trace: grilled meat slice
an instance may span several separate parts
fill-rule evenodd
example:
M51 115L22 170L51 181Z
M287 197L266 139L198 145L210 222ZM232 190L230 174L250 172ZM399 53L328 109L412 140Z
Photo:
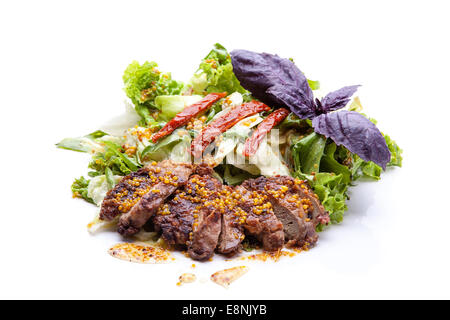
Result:
M245 213L239 206L239 200L242 196L235 192L232 187L227 186L223 186L222 192L222 196L226 197L228 201L226 208L222 215L221 229L217 251L220 253L228 255L232 255L240 251L241 247L241 243L245 237L244 230L242 225L244 221L241 217L245 218Z
M101 205L100 219L110 221L112 220L121 214L127 212L132 208L139 198L134 196L141 193L153 184L149 176L149 167L145 167L126 176L112 189L108 191Z
M289 245L304 246L313 246L317 241L318 237L315 228L319 222L326 221L327 214L315 195L304 181L285 176L278 176L274 177L260 177L256 179L251 179L244 182L242 186L248 189L261 194L267 195L273 207L274 212L278 219L282 222L285 238Z
M219 209L204 208L199 211L199 215L197 220L198 226L193 228L193 236L191 241L188 246L188 253L190 257L196 260L207 260L213 255L214 251L217 246L221 229L221 213Z
M258 177L260 178L248 180L244 182L243 186L255 192L266 195L273 207L274 212L283 225L283 229L286 241L291 244L303 245L307 238L310 241L316 242L313 223L305 221L306 216L301 203L301 199L293 187L294 183L291 181L283 183L279 183L281 178L273 179L274 178ZM312 232L312 236L308 237Z
M322 224L326 224L330 221L328 212L324 208L317 196L309 186L306 180L300 180L285 176L281 176L277 177L273 177L268 179L278 182L278 184L288 186L293 185L293 191L294 189L302 200L302 207L303 207L308 219L312 220L315 227L320 223Z
M196 171L203 175L195 174L190 177L184 188L177 190L174 197L161 207L153 219L155 229L162 232L162 237L169 243L173 245L180 245L188 248L188 253L193 259L200 260L205 260L210 258L213 254L216 247L221 229L221 217L223 200L220 195L222 184L216 179L211 176L213 170L200 166Z
M119 219L118 232L125 236L136 234L140 229L158 209L171 194L179 187L185 184L193 170L193 165L182 163L177 163L170 160L166 160L156 164L156 163L146 168L147 177L143 176L142 180L127 180L125 183L134 185L136 188L134 192L131 196L127 195L130 200L125 207L122 203L122 209L123 213Z
M241 186L237 186L234 191L241 195L239 207L245 214L245 219L242 219L242 225L247 233L255 237L262 242L263 249L267 251L275 251L280 249L283 247L284 241L283 224L278 219L274 213L271 203L267 194L252 190L245 187L245 183Z
M297 187L298 192L303 199L310 200L306 202L307 207L305 210L307 214L309 219L311 219L315 227L319 224L328 224L330 221L329 213L324 208L317 196L309 186L306 181L298 181L297 179L298 189Z

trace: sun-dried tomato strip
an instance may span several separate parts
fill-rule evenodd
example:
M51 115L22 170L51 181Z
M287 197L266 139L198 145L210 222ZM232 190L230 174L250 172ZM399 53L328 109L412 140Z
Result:
M215 139L219 135L235 125L240 121L245 118L260 112L271 110L268 106L261 102L253 100L253 101L238 106L216 119L200 132L198 136L193 141L191 147L191 153L197 158L201 157L202 154L206 147L212 143Z
M206 96L201 100L183 109L182 111L175 115L175 117L168 122L165 126L152 136L151 140L155 143L160 139L172 133L176 129L184 125L191 119L209 108L217 101L227 95L225 91L224 93L211 93Z
M264 138L267 133L274 127L282 121L288 116L290 112L287 109L281 108L272 113L259 124L257 128L253 133L246 141L244 147L243 155L248 157L252 156L256 153L258 149L260 144Z

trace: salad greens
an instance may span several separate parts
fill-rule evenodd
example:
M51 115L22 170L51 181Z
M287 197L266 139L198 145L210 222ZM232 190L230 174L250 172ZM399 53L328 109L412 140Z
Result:
M155 124L155 119L151 116L150 111L156 108L155 101L156 97L162 95L175 95L180 94L184 86L183 83L171 79L171 73L162 73L157 69L158 65L154 62L146 62L141 65L136 61L133 61L126 69L123 76L124 86L125 84L124 90L135 106L135 110L142 117L142 124Z
M215 44L187 84L172 79L170 74L158 71L156 62L139 63L134 60L126 69L123 76L124 90L131 103L126 104L127 109L124 115L111 121L103 129L81 137L64 139L55 146L60 148L90 154L88 179L84 177L76 178L72 185L73 195L93 204L100 205L107 192L123 177L154 161L169 159L181 162L192 162L189 151L192 139L198 135L202 127L245 102L258 99L273 108L282 107L290 109L291 113L263 140L254 156L245 158L242 153L246 139L265 118L267 113L256 114L240 121L220 136L211 155L217 178L230 186L261 175L287 175L307 180L330 215L331 223L340 223L347 208L348 190L359 179L379 180L385 167L402 166L402 150L389 135L383 134L376 127L376 121L362 113L362 104L357 96L349 103L358 86L349 86L330 93L320 100L314 97L313 91L320 88L319 81L308 80L291 60L265 53L261 54L244 50L236 50L229 53L221 44ZM162 127L187 106L197 102L209 93L227 92L228 96L218 101L203 115L199 115L192 123L180 127L154 144L150 136ZM97 219L93 226L102 227L102 222ZM324 226L319 224L318 230L322 230Z
M72 192L74 196L74 197L78 197L82 198L88 202L90 203L94 203L93 199L88 196L88 187L90 182L91 181L84 178L85 177L80 177L74 181L71 187Z
M216 43L214 47L202 61L199 68L191 79L190 83L195 94L201 94L215 92L225 92L229 93L238 92L242 94L247 93L247 92L240 84L233 71L233 67L231 62L231 58L227 50L220 44Z
M177 129L172 134L168 136L156 143L150 142L148 146L141 152L141 158L148 161L160 161L166 159L170 159L175 161L184 162L189 162L191 158L186 159L187 152L183 152L186 150L179 150L181 146L190 146L191 138L189 134L183 129Z
M66 138L59 142L56 146L63 149L75 151L80 152L89 152L101 149L101 145L97 144L97 139L101 138L107 135L104 131L99 130L92 133L82 137L74 138Z
M100 175L106 174L107 170L111 171L115 175L119 175L123 176L131 173L137 170L141 167L136 158L130 156L125 153L123 148L119 145L109 141L104 141L104 152L97 152L93 157L88 167L94 171L89 172L89 176L94 177Z
M168 121L174 117L178 113L182 111L185 107L193 104L197 102L203 98L202 96L198 95L190 95L192 96L185 95L162 95L155 98L155 107L160 111L158 116L158 120L163 121Z

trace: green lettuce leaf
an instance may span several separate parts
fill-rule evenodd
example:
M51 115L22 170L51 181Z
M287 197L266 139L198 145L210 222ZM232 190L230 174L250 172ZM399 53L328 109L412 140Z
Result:
M223 181L227 184L232 186L237 185L248 179L259 177L257 175L253 175L246 171L234 166L235 165L227 164L220 164L220 165L214 168L215 172L221 177L223 177Z
M104 132L99 130L92 133L82 137L72 138L66 138L56 144L57 147L63 149L80 152L91 152L101 147L97 144L95 140L107 135L108 134Z
M290 128L295 128L301 130L308 129L306 128L311 128L310 120L300 119L298 116L291 112L279 125L279 128L282 130Z
M350 170L335 159L336 145L332 142L327 144L327 139L322 136L312 132L311 134L301 139L291 147L296 172L295 176L299 178L308 180L314 191L318 196L325 209L329 212L331 223L338 223L342 221L344 213L347 208L345 202L347 198L347 190L350 183ZM324 226L319 225L317 229L322 230Z
M186 96L180 95L173 95L169 96L165 95L163 96L159 96L155 98L155 104L156 108L160 111L158 115L158 120L167 121L173 118L177 113L181 112L184 108L193 104L201 100L203 97L199 95Z
M335 155L337 147L335 143L330 140L329 139L330 143L326 145L323 156L321 160L320 167L321 171L329 172L330 173L334 173L337 175L341 174L343 183L349 184L351 181L351 172L348 167L340 163L336 160Z
M94 203L93 199L88 196L88 188L90 180L85 179L84 177L80 177L74 181L71 187L72 192L74 197L82 198L83 199L90 203L94 204Z
M348 209L345 202L348 198L347 194L348 184L344 182L344 178L342 174L337 175L333 173L327 173L323 172L315 175L315 177L312 182L312 186L322 203L324 207L330 214L330 219L331 223L339 223L343 221L344 212Z
M236 92L249 94L240 84L233 72L233 67L231 62L231 58L227 50L220 44L216 43L210 52L202 61L197 71L191 79L189 84L196 94L203 94L213 92L227 92L230 93Z
M105 176L107 185L109 190L113 188L114 188L115 184L116 184L116 180L112 171L109 167L106 167L105 170Z
M150 144L140 153L140 158L146 161L159 161L170 158L175 161L181 161L187 159L179 159L183 157L180 153L185 155L183 156L189 156L190 161L190 155L187 149L183 152L179 148L175 149L178 144L182 144L180 148L186 147L187 148L190 146L191 138L190 134L182 134L185 129L180 128L176 130L171 134L163 139L155 143L150 142Z
M161 73L157 68L157 63L153 62L146 62L141 65L136 61L133 61L126 69L123 76L124 86L125 84L124 90L135 106L135 110L141 117L143 123L146 124L155 125L155 120L151 115L151 110L156 110L155 98L161 95L176 95L180 94L184 86L183 83L171 79L170 73Z
M312 90L316 90L320 89L320 83L319 81L315 81L313 80L307 79L307 81L311 89Z
M396 166L401 167L402 165L402 159L403 161L402 154L403 150L397 145L395 141L391 139L388 135L384 135L386 142L391 153L391 159L389 163L388 162L388 166Z
M87 188L87 196L92 199L94 204L100 206L108 191L112 189L117 182L123 177L119 176L113 176L112 171L107 168L106 171L106 175L100 175L93 178L90 181Z
M129 156L123 152L123 148L119 145L109 141L105 141L105 151L95 154L90 162L88 168L95 170L88 173L92 177L106 174L107 168L111 171L113 175L117 175L122 176L127 175L139 169L141 166L135 158Z
M341 174L337 175L333 173L323 172L317 173L314 175L307 175L297 172L296 177L307 180L319 198L326 211L328 211L330 216L330 222L334 224L342 222L343 220L344 213L347 209L346 201L348 198L347 192L349 184L344 182L344 176ZM323 230L324 226L319 224L316 229L319 231Z
M326 143L326 138L320 135L313 132L307 136L301 139L292 145L291 149L294 162L295 170L304 174L310 174L313 172L319 172L320 168L321 159L323 155Z

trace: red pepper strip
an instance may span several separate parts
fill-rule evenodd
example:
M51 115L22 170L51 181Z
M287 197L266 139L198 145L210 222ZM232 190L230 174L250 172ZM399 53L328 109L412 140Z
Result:
M191 152L197 159L201 156L206 147L214 141L216 137L230 128L243 119L260 112L271 110L268 106L263 103L254 100L248 103L245 103L237 107L216 119L200 132L198 136L193 141L191 147Z
M254 155L257 151L261 142L269 131L283 120L288 116L290 112L287 109L281 108L272 113L259 124L257 128L253 133L251 137L246 140L244 147L243 155L249 157Z
M183 109L182 111L175 115L175 117L168 122L165 126L152 136L152 141L155 143L160 139L172 133L176 129L184 125L192 118L211 107L215 102L227 95L227 92L221 93L211 93L206 96L201 100Z

